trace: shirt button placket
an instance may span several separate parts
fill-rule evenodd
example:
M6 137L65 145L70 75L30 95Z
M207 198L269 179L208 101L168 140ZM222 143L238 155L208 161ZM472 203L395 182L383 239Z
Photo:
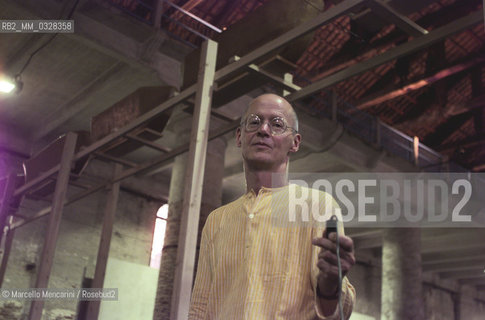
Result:
M249 221L246 225L246 235L245 246L246 250L249 250L251 245L252 236L251 229L251 221ZM254 216L252 213L249 215L248 216L250 220L252 219L251 215Z
M251 248L253 240L254 232L255 232L254 227L255 227L254 223L255 213L257 210L259 200L259 196L255 196L252 203L248 207L248 220L246 224L246 228L245 253L245 260L248 265L248 270L249 274L252 274L252 270L253 265L252 260L252 252Z
M252 220L254 217L255 216L253 212L249 211L251 212L248 215L249 222L246 224L246 235L247 235L245 243L245 260L247 263L250 259L251 252L252 234ZM254 211L254 207L250 209Z

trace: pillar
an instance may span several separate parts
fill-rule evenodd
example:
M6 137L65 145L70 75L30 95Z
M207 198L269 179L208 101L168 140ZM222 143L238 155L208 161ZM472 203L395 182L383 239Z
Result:
M169 207L167 223L161 261L155 304L154 319L170 319L171 299L175 272L181 216L182 210L187 157L186 153L176 157L173 166L169 194ZM202 196L198 243L200 243L200 232L210 212L221 205L222 191L222 181L224 170L224 159L226 146L226 142L224 138L218 138L209 142L207 150L207 156L205 168L204 183ZM186 129L182 123L190 125L191 119L180 115L176 121L169 123L178 138L177 140L187 143L190 132L190 128ZM196 260L198 256L198 249L197 253Z
M455 315L454 319L461 320L475 320L482 319L484 313L485 307L481 300L477 299L478 295L475 287L468 285L461 285L459 291L454 297L455 309Z
M394 229L386 229L383 235L382 258L382 279L381 302L381 320L424 320L424 304L422 288L421 254L420 250L421 230L417 228L396 228Z
M207 158L205 167L204 186L202 194L202 199L200 213L200 219L197 245L196 260L197 264L199 251L202 230L207 218L212 211L222 205L222 185L224 173L224 162L227 143L226 138L220 137L209 142L207 150ZM195 280L196 271L193 275Z

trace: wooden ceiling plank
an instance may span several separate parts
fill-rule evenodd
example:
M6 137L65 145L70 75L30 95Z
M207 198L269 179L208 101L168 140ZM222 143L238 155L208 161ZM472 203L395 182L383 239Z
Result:
M431 76L418 80L406 85L401 88L394 90L377 94L373 97L367 99L356 107L362 111L373 106L398 97L408 94L408 93L422 88L430 85L438 81L446 78L459 72L463 71L472 67L485 61L485 58L479 57L471 60L442 70L438 72Z

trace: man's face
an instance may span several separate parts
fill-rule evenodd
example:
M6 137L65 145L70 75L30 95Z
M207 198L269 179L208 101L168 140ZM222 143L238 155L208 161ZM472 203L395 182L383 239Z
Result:
M295 133L289 128L283 134L277 135L272 134L269 122L273 119L278 117L284 119L289 127L295 126L291 107L287 101L278 96L271 94L265 94L255 99L249 107L243 120L244 120L251 114L257 115L262 120L262 125L255 131L249 132L245 129L244 125L238 128L236 134L236 140L237 146L242 148L242 153L244 161L250 168L255 169L279 171L278 169L286 169L286 164L289 153L298 151L301 136L297 133Z

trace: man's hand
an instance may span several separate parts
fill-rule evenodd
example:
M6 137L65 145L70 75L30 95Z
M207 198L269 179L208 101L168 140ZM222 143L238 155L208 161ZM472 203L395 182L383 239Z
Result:
M320 295L327 296L335 296L337 292L339 282L338 267L336 251L336 233L331 232L328 239L322 237L313 239L311 244L321 247L321 250L318 256L317 266L320 271L318 275L318 288ZM340 249L339 251L341 260L342 276L346 275L355 263L354 248L353 241L350 237L344 236L340 236L339 239Z

